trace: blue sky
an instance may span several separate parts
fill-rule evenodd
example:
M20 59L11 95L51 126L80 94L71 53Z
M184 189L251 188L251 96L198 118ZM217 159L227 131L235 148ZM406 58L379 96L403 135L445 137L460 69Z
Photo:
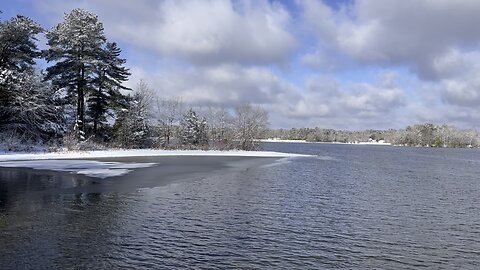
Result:
M133 87L144 78L160 97L180 97L191 106L205 105L232 108L246 102L260 105L269 111L272 127L326 127L352 130L369 129L399 128L422 122L455 125L462 128L480 128L480 16L480 2L469 0L448 1L444 0L346 0L342 1L302 0L283 1L269 0L167 0L163 1L149 0L122 1L110 0L79 0L73 1L51 0L18 0L2 2L2 20L18 14L29 16L47 29L60 22L65 12L78 7L98 14L109 40L119 42L132 74L128 85ZM45 47L44 37L40 37L40 47Z

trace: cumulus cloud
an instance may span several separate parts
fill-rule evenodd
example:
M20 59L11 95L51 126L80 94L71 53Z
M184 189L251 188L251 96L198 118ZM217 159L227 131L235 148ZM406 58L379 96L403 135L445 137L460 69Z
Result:
M330 77L320 76L313 76L306 79L305 85L306 91L302 91L304 97L297 103L296 110L290 112L291 115L301 118L315 118L321 123L320 119L330 118L337 119L342 119L343 125L347 128L359 128L355 123L354 127L352 122L363 124L380 123L393 116L397 110L405 105L406 99L402 90L396 86L392 81L386 84L382 81L377 84L356 83L350 84L343 84L335 79Z
M420 122L451 123L466 127L480 122L480 30L480 5L475 0L371 0L339 1L334 8L320 0L299 0L291 2L264 0L150 0L128 1L106 0L45 0L31 2L37 12L50 21L46 28L62 21L63 13L77 7L85 8L99 15L109 39L120 42L133 74L127 86L132 87L143 77L163 97L181 96L185 102L193 106L206 105L232 107L249 102L264 106L270 112L272 127L318 126L351 129L400 127ZM376 79L362 77L365 68L380 73Z
M391 119L405 104L406 99L402 91L396 84L394 76L387 71L376 84L360 83L343 83L329 75L316 75L308 76L300 87L292 84L267 68L247 67L236 65L225 65L215 67L162 71L148 76L150 86L162 97L180 97L190 106L210 106L232 108L243 103L251 103L263 106L270 112L272 126L276 127L303 126L307 123L314 126L329 125L350 129L360 129L362 125L371 125L378 128L385 128L391 125ZM137 68L135 74L145 75L149 73ZM142 77L137 77L134 81Z
M437 79L441 75L436 68L438 68L438 59L456 49L476 47L480 41L480 30L477 26L480 22L478 2L470 0L449 1L441 0L436 1L424 0L420 1L414 0L397 1L393 0L359 0L336 11L329 7L321 1L307 0L301 2L304 12L303 17L312 27L318 37L319 46L330 46L350 56L360 62L371 64L407 65L423 79Z
M294 89L293 85L275 75L273 72L266 68L244 67L237 65L224 65L220 66L195 68L195 67L164 71L152 74L139 68L134 68L137 78L131 81L137 81L143 76L148 74L147 78L152 88L161 96L168 97L181 96L184 101L193 106L200 106L205 105L234 107L239 104L250 103L266 105L273 104L277 104L298 99L299 95Z
M447 103L464 107L470 107L477 108L480 104L480 77L478 77L480 74L476 74L476 76L472 77L467 77L463 80L453 79L443 81L442 83L444 87L443 98Z
M115 39L122 41L138 48L151 50L162 57L175 57L198 64L220 64L229 63L260 64L282 64L287 61L290 54L295 47L296 43L294 36L290 33L288 28L291 20L290 14L281 4L264 0L258 1L176 0L154 1L137 1L133 2L108 0L62 3L66 1L48 0L37 3L39 9L46 12L62 13L78 5L98 13L100 17L106 26L106 31Z

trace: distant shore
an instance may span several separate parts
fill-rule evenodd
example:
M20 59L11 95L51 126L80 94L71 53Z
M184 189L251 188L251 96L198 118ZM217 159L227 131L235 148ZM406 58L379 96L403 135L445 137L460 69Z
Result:
M330 144L338 144L357 145L371 145L388 146L392 146L392 143L380 142L373 141L369 142L346 142L348 143L340 142L312 142L304 140L291 140L273 139L261 139L260 142L264 142L283 143L311 143Z

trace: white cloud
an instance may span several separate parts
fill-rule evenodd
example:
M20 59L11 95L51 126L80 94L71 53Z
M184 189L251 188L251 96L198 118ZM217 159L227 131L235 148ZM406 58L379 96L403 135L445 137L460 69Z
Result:
M233 108L239 104L250 102L264 107L270 112L271 122L274 127L303 126L307 124L312 125L321 125L327 123L333 127L339 127L351 129L359 129L363 125L373 125L377 127L388 127L394 114L405 105L405 97L402 90L397 87L394 77L391 73L382 74L381 79L377 84L358 83L344 84L331 76L325 75L308 76L301 87L295 86L266 68L244 67L237 65L225 65L214 67L206 67L164 71L152 74L140 69L134 69L135 79L146 75L150 85L162 97L179 97L192 107L206 105Z
M73 1L46 0L32 2L39 13L51 19L51 26L61 21L64 13L76 7L88 9L98 14L110 39L121 43L133 74L128 86L133 87L142 77L163 96L180 96L191 105L214 105L232 107L245 102L260 104L269 110L274 127L318 126L353 129L398 127L419 122L454 123L464 127L480 122L480 30L480 6L476 0L359 0L338 5L340 9L333 9L320 0L297 0L293 5L301 10L299 14L276 1L230 0L162 0L123 1L109 0L79 0ZM385 70L376 80L358 78L357 69ZM338 79L354 77L354 82ZM297 60L303 66L296 71Z
M478 108L480 105L480 72L472 76L467 76L460 79L451 79L443 81L442 84L444 87L443 97L445 101L449 104L458 105L463 107L467 107Z
M294 86L276 76L273 72L266 68L244 67L237 65L223 65L221 66L178 69L162 71L153 74L140 68L134 68L134 75L135 77L132 82L144 77L157 92L161 96L170 97L177 96L181 96L183 100L193 106L204 105L234 106L244 103L251 103L267 105L272 104L277 104L288 100L293 101L299 98L299 94L294 90Z
M295 38L288 30L291 20L289 12L278 3L265 0L258 1L178 0L152 1L137 1L133 2L105 0L97 1L87 1L66 3L58 0L49 0L36 3L40 11L47 13L54 13L58 21L59 14L66 12L75 7L81 6L97 13L103 22L107 32L113 39L122 41L140 49L147 49L157 53L161 57L174 57L198 64L242 63L247 64L281 64L287 61L289 56L296 44Z
M339 11L334 11L321 1L307 1L301 1L304 11L304 18L312 27L316 33L320 48L326 44L348 55L360 63L374 64L407 65L422 78L431 79L437 79L441 73L437 73L435 60L452 50L461 50L466 47L477 47L480 41L480 29L476 26L480 24L480 6L477 1L469 0L450 1L442 0L406 0L402 1L392 0L359 0Z

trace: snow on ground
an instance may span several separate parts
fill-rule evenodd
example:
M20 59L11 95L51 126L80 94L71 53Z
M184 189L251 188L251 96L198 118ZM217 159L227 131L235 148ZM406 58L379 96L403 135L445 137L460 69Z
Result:
M261 151L213 151L191 150L150 150L143 149L139 150L120 150L73 152L63 152L41 153L6 153L0 154L0 162L4 161L27 160L65 159L102 158L124 157L159 156L230 156L253 157L272 157L276 158L299 157L304 157L308 155L286 153Z
M375 145L390 146L393 144L380 141L380 142L373 141L361 142L349 142L345 143L341 142L311 142L304 140L285 140L273 138L274 139L270 138L271 139L262 139L258 141L263 142L270 142L289 143L304 143L323 144L339 144L358 145Z
M68 172L85 175L92 177L104 178L123 175L129 173L132 169L150 167L157 163L137 163L107 162L91 160L81 160L84 159L124 157L169 156L231 156L254 157L272 157L276 158L301 157L306 155L284 153L276 152L254 151L211 151L189 150L176 150L172 151L164 150L111 150L107 151L71 152L35 153L6 153L0 154L0 167L19 168L28 168L40 170L47 170Z
M119 176L129 173L132 169L150 167L156 165L156 163L132 163L110 162L104 162L88 160L26 160L22 161L8 161L0 162L0 167L19 168L29 168L39 170L48 170L55 171L70 172L103 179L108 177Z

